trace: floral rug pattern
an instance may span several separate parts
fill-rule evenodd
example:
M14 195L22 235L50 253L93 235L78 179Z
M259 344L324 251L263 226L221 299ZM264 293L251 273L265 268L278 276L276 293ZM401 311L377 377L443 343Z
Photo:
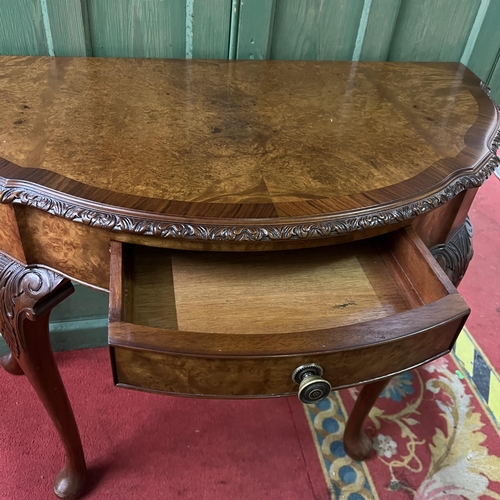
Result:
M393 378L378 400L365 426L374 443L374 451L365 462L354 461L345 454L342 438L347 416L358 394L358 389L354 388L337 392L318 404L305 407L331 493L332 499L351 500L375 499L390 500L416 499L421 500L500 500L500 431L485 412L451 357L446 356L420 368Z

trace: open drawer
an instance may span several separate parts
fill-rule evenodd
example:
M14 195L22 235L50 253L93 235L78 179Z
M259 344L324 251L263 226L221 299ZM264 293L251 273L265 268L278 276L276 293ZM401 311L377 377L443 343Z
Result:
M469 313L467 305L422 242L410 227L375 238L350 244L279 252L227 253L170 250L112 242L109 341L116 385L180 395L216 397L264 397L293 394L299 390L291 375L297 367L313 363L323 367L323 376L334 389L371 381L407 370L449 352Z

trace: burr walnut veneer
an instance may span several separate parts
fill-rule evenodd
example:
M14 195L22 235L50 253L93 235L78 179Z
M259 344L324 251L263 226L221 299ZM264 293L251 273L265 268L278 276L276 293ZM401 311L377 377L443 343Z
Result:
M477 189L498 165L499 110L488 96L488 89L463 65L448 63L371 63L255 61L198 61L21 57L0 57L0 330L12 352L1 363L12 375L26 374L56 426L66 451L66 464L55 480L54 492L62 498L75 498L85 489L86 465L75 420L51 351L48 333L49 311L72 291L71 279L110 292L109 342L114 380L119 386L192 397L270 397L297 394L304 401L315 401L337 388L365 383L346 427L344 442L348 455L361 460L369 454L372 444L361 427L371 407L390 377L449 352L470 310L455 289L472 257L471 227L466 215Z

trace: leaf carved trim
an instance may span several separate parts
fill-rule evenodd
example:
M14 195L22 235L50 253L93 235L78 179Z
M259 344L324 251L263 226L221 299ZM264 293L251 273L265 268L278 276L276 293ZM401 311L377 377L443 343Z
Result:
M0 253L0 331L13 356L19 359L21 352L26 347L21 322L25 319L33 321L37 319L35 308L37 303L52 292L65 278L51 270L36 266L24 266L19 263Z
M466 189L480 187L500 164L500 159L497 155L500 145L500 127L491 139L489 147L492 155L486 157L479 168L475 171L461 175L433 194L416 201L393 206L370 213L339 214L327 216L314 216L291 222L284 220L283 223L251 220L243 220L239 223L225 224L217 221L197 222L190 223L177 216L159 215L155 218L148 217L144 212L108 205L98 204L99 208L90 201L72 197L56 191L24 181L8 181L0 177L0 202L29 206L75 222L112 231L165 238L213 241L242 241L257 242L264 241L321 238L344 234L377 227L393 225L416 217L439 207ZM490 98L490 89L482 82L481 87ZM500 125L500 107L492 100L495 107Z
M430 249L431 253L446 273L454 285L458 286L465 274L469 264L473 256L473 247L472 243L473 235L473 231L472 224L468 216L463 224L448 242L444 244L438 245Z
M439 207L466 189L478 187L482 185L500 163L500 159L494 155L490 160L476 171L459 177L437 192L420 200L368 214L314 218L310 221L274 223L244 221L240 224L225 225L217 223L186 223L178 218L165 216L157 219L146 217L139 212L131 210L124 214L124 208L101 205L103 209L97 209L87 206L85 200L65 199L64 195L45 188L46 193L40 194L30 184L8 187L0 184L0 202L29 206L69 220L91 226L113 231L165 238L213 241L263 241L320 238L350 233L371 228L396 224L413 218ZM500 142L500 132L495 139Z
M485 83L481 81L481 87L486 94L490 99L495 107L498 116L500 121L500 105L493 100L491 96L491 90ZM491 145L491 150L494 155L498 155L498 153L500 146L500 129L499 129L493 139Z

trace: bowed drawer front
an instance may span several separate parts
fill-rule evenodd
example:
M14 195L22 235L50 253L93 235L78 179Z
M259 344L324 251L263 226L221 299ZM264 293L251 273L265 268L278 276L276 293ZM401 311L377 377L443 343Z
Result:
M377 238L349 244L291 251L243 253L176 251L112 242L109 340L115 383L120 386L187 396L226 397L266 397L294 394L299 389L291 375L297 367L313 363L323 367L323 377L335 389L370 381L415 367L449 352L469 313L468 307L417 235L409 227Z

